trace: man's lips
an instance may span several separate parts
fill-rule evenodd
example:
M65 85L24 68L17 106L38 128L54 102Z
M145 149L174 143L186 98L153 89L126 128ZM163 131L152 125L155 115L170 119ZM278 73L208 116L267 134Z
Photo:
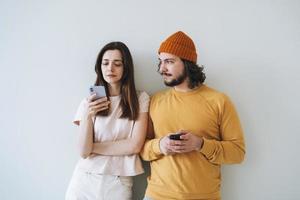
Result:
M161 74L165 77L169 77L173 75L166 73Z

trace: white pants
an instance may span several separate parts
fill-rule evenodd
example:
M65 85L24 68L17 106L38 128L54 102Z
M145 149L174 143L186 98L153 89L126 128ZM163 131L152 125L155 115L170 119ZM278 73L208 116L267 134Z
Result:
M126 176L103 175L99 174L94 174L77 169L76 168L73 175L70 183L66 193L66 200L132 200L132 189L133 181L132 177Z

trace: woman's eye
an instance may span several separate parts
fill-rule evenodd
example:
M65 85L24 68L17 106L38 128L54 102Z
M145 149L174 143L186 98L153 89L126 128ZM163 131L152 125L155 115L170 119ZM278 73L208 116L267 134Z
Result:
M102 63L102 65L108 65L108 63Z
M116 62L118 63L114 63L116 67L117 66L121 66L123 64L120 62Z

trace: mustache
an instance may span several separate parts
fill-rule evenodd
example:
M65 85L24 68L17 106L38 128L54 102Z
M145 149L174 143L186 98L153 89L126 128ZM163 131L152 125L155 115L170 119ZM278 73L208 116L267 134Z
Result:
M162 72L159 74L167 76L171 76L171 74L163 72Z

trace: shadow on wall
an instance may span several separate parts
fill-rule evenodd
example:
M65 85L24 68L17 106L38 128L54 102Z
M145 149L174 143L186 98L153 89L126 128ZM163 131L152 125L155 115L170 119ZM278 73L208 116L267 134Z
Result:
M142 174L134 177L133 192L133 200L142 200L144 197L145 192L147 185L147 177L149 176L150 172L150 166L149 162L141 161L143 162L143 166L145 170L145 173Z

